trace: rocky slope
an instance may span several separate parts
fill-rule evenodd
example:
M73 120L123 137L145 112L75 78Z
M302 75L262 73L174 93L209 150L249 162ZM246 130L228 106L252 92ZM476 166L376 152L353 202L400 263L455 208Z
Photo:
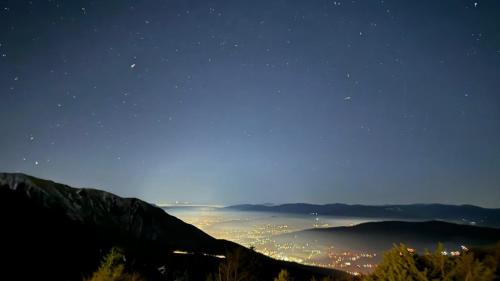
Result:
M21 196L42 208L59 213L77 224L90 225L103 230L114 230L129 238L158 243L181 250L187 250L202 249L208 253L221 254L223 249L215 247L216 240L195 227L185 223L175 217L169 215L163 210L136 198L123 198L107 192L88 188L75 188L21 174L0 174L0 187L3 193L9 192L13 195Z

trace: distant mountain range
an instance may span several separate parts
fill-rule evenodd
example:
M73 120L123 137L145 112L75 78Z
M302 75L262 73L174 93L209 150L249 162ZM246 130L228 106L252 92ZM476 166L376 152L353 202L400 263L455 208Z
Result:
M352 217L376 218L385 219L431 220L441 220L476 225L495 227L500 228L500 209L491 209L468 205L423 204L397 205L387 205L373 206L367 205L329 204L321 205L301 203L296 203L292 204L287 204L270 206L268 205L253 205L249 204L229 206L228 209L246 211L257 211L287 213L300 214L311 214Z
M493 244L500 241L500 229L457 224L440 221L410 222L398 221L383 221L381 222L370 222L352 226L345 227L317 228L285 234L277 238L278 240L297 241L312 241L337 248L351 250L361 250L380 253L388 249L394 244L403 243L420 251L425 249L434 250L438 243L442 243L450 249L459 250L462 245L469 247Z
M204 280L209 272L216 272L222 256L237 251L259 264L259 271L254 275L263 280L272 280L283 267L295 276L309 280L312 275L332 275L342 279L348 275L344 272L307 266L275 260L234 243L213 238L202 231L168 214L162 209L135 198L122 198L113 194L95 189L75 188L22 174L0 173L0 257L3 276L15 280L80 280L96 269L102 257L111 247L118 246L125 250L128 263L132 264L150 280L173 280L179 276L189 275L189 280ZM181 251L188 254L180 255L174 251Z

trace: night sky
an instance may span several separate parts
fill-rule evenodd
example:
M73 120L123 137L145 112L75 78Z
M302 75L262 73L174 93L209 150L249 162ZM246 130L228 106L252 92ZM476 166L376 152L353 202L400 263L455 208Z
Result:
M101 188L124 196L134 196L153 202L183 201L224 204L273 202L350 203L374 204L395 203L466 203L500 208L500 1L399 1L264 0L132 1L38 1L2 0L0 6L0 171L18 171L76 186Z

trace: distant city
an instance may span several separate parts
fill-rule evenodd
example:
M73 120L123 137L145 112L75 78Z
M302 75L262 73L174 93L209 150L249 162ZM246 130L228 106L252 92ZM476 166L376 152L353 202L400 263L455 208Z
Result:
M167 212L197 227L216 238L229 240L256 250L256 251L277 259L309 265L343 270L355 275L370 273L382 259L383 246L377 245L353 248L347 243L341 245L313 237L300 237L300 231L308 229L326 229L331 227L348 226L380 220L374 219L345 217L323 216L313 213L302 215L265 212L239 211L211 206L202 206L191 204L164 204ZM446 254L455 254L462 250L460 242L446 243L447 249ZM427 246L432 251L437 244L430 241L426 244L417 243L422 247ZM416 251L412 247L408 250Z

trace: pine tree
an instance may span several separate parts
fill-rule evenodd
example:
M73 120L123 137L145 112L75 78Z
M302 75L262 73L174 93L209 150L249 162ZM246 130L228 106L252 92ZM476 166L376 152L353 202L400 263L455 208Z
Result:
M282 269L279 273L277 278L274 278L274 281L291 281L290 275L289 274L287 270Z
M93 273L89 279L85 279L85 281L141 281L144 279L137 273L129 273L125 272L125 257L122 250L116 248L112 248L108 254L104 257L97 271Z

